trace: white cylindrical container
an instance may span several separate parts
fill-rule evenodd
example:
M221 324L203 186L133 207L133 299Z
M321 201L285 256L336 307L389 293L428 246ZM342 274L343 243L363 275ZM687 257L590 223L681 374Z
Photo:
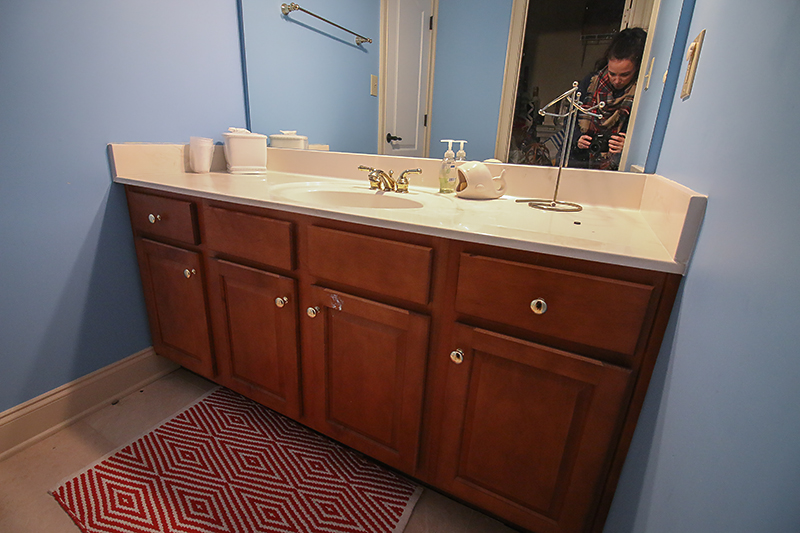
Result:
M189 152L189 162L191 170L196 173L208 173L211 167L214 150L214 146L213 139L200 137L190 137Z
M280 130L281 134L272 134L269 136L270 140L270 146L274 148L283 148L306 149L308 148L308 140L307 136L297 135L296 130Z
M229 132L223 133L224 143L224 150L229 174L257 174L266 172L267 152L267 135L252 133L245 129L237 128L229 128Z

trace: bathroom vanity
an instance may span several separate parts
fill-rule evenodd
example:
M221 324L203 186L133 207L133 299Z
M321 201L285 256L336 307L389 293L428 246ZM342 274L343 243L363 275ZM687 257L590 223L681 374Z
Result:
M679 285L703 215L706 198L660 177L611 173L605 183L606 173L585 171L564 176L568 200L585 202L582 213L538 213L511 197L481 203L435 194L437 161L269 149L267 175L188 174L184 145L120 145L109 145L116 181L125 185L155 352L425 483L511 523L536 532L601 531L629 445ZM371 192L358 164L396 170L423 167L408 195ZM508 168L509 195L551 194L552 171ZM628 179L628 189L613 188Z

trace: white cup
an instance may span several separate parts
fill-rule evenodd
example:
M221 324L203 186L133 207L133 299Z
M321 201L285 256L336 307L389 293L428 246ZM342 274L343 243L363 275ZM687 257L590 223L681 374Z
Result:
M189 152L189 165L191 170L196 173L207 173L210 171L214 150L214 144L213 139L200 137L190 137Z

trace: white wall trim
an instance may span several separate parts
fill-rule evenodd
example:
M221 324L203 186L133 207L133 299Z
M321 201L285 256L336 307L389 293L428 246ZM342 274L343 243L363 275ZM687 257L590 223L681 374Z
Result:
M118 362L107 366L5 411L0 414L0 461L43 439L112 402L177 369L178 365L158 355L149 347Z

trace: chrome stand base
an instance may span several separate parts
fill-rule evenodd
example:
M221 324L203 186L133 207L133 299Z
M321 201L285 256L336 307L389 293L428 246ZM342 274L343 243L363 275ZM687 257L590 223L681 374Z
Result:
M582 206L576 203L542 199L534 199L532 200L517 200L517 202L527 202L529 206L534 208L548 211L565 212L579 212L583 210Z

